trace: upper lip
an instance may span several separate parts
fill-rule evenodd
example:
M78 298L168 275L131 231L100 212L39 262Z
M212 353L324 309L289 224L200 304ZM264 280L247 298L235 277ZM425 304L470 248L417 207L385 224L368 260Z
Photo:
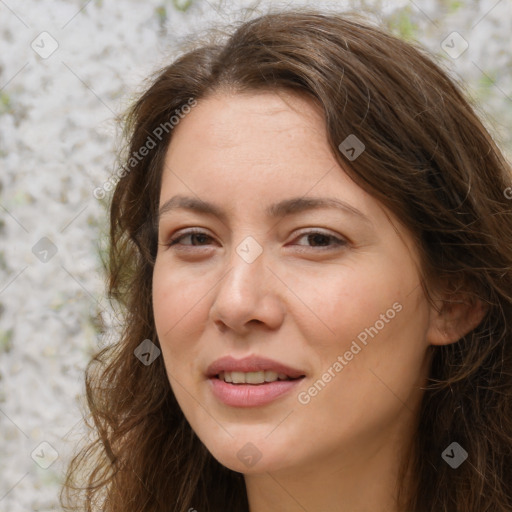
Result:
M221 357L208 366L206 373L209 379L216 376L221 372L230 372L234 371L245 372L272 371L286 375L287 377L294 378L305 376L305 372L288 366L276 361L266 358L253 355L240 359L236 359L230 356Z

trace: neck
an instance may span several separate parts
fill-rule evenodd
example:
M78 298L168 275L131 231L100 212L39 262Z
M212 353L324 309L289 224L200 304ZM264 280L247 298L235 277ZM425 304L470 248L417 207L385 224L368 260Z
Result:
M246 474L245 479L250 512L401 512L397 500L398 485L400 477L401 461L407 456L404 452L404 439L410 439L410 431L406 432L401 428L392 432L383 433L379 438L352 445L351 448L341 452L320 454L315 461L307 461L299 468L295 467L257 474Z

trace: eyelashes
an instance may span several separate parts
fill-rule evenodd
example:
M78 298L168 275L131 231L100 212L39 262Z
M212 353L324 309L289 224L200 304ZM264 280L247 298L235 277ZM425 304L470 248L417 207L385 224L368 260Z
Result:
M191 237L195 236L198 238L206 238L211 239L213 238L206 233L200 230L189 230L189 231L181 233L181 234L172 238L166 245L170 247L176 244L182 240L187 237Z
M346 240L325 232L316 230L311 230L298 235L294 240L298 240L307 239L309 243L321 245L315 245L293 244L301 247L311 248L322 251L339 248L348 244ZM204 231L196 229L191 229L175 236L165 244L168 247L181 246L180 249L184 247L190 248L193 247L206 247L210 244L205 245L208 241L215 240L209 234ZM182 241L190 237L191 244L183 244ZM327 242L331 245L322 245ZM194 240L199 244L194 244Z

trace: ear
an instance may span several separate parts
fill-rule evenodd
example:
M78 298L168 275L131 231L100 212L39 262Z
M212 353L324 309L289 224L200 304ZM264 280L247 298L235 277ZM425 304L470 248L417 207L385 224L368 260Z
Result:
M470 297L466 294L457 294L435 301L435 307L431 306L430 313L429 325L427 330L426 339L431 345L444 345L457 342L464 336L477 327L481 322L488 309L486 305L476 298Z

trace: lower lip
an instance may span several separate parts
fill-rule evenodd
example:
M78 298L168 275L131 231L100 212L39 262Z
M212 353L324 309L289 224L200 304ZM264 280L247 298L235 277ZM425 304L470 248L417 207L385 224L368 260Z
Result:
M255 407L264 405L269 403L281 396L289 392L300 383L303 379L279 381L255 385L249 384L231 384L217 378L209 378L211 384L213 395L226 405L236 407Z

